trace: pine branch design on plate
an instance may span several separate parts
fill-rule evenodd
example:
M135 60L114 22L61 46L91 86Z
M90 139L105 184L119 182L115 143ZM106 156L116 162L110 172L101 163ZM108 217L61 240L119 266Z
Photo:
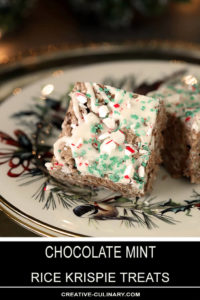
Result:
M52 156L51 144L46 143L49 138L56 136L56 130L60 130L63 119L69 103L69 98L67 94L59 99L54 99L49 97L35 98L35 105L29 109L15 113L11 117L20 121L21 126L27 128L27 132L32 132L28 135L21 128L14 131L15 138L3 132L0 132L0 142L9 147L0 149L0 165L8 164L9 168L7 175L11 177L18 178L19 183L22 187L39 181L41 183L38 189L32 196L32 198L43 204L43 209L55 209L60 205L65 209L71 209L73 214L79 217L87 217L90 225L97 226L99 221L112 220L119 220L123 226L131 227L142 226L149 229L158 228L157 220L170 224L176 224L176 221L167 214L184 212L188 216L190 216L191 210L195 208L200 209L200 194L193 190L192 200L185 200L185 204L175 203L172 199L162 202L156 202L155 197L147 196L143 199L130 199L117 195L99 200L97 196L101 191L99 188L83 188L69 184L64 184L51 177L45 167L45 163L51 160ZM171 75L171 76L150 84L145 82L136 87L135 76L129 76L116 80L112 78L105 78L104 83L113 85L119 88L123 88L144 94L159 87L161 83L177 76L181 76L185 73L185 69L180 72Z

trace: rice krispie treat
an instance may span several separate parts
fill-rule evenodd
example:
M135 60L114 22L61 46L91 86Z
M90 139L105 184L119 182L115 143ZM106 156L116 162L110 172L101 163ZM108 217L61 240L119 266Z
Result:
M167 122L167 126L164 132L164 147L162 154L164 164L168 171L175 177L185 176L190 178L192 183L200 183L200 85L198 82L196 77L192 75L187 75L181 78L178 78L166 84L164 84L156 91L149 93L148 95L162 99L164 102L167 114L168 121Z
M61 135L54 145L54 156L52 162L45 164L50 174L59 180L82 186L104 186L127 196L142 196L145 192L149 191L155 178L158 167L161 161L160 150L163 144L161 131L164 129L166 119L163 104L157 99L136 94L119 89L113 87L95 83L84 82L77 82L70 94L71 101L63 123Z

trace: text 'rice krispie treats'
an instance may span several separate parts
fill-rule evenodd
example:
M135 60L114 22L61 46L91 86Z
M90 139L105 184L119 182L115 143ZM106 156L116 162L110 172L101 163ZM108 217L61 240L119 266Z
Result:
M161 132L165 125L165 113L163 105L160 100L136 94L112 87L100 84L87 82L83 83L77 82L70 94L71 99L65 119L62 125L62 132L59 138L54 145L54 156L52 162L46 164L50 174L59 180L82 186L103 186L128 196L140 196L150 189L157 171L158 166L161 161L160 156L160 150L162 147L162 136Z
M189 177L192 183L200 183L200 84L195 76L191 75L187 75L181 78L177 78L169 83L162 85L157 91L147 94L150 96L157 97L163 100L166 108L168 121L166 129L164 132L164 148L162 154L164 165L173 176L176 177L184 176Z

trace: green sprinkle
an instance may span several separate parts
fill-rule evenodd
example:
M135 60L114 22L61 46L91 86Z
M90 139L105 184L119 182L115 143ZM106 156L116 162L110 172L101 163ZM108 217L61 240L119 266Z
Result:
M88 172L92 174L94 173L93 170L94 169L90 166L88 166Z
M135 158L133 158L131 159L132 163L135 163Z
M139 122L137 122L134 128L137 129L141 127L139 126L141 126Z
M133 177L136 182L141 184L144 180L144 178L140 177L139 177L138 173L135 172L134 175L134 177Z
M124 101L123 100L124 99L119 100L118 104L120 104Z
M103 91L103 87L102 89L100 86L99 91Z
M114 115L115 114L121 115L120 114L118 111L114 111Z
M117 156L114 156L110 157L110 160L114 162L115 162L119 159L118 158Z
M122 174L125 172L126 166L123 167L123 168L118 171Z
M185 114L186 117L191 116L193 116L193 112L189 111L188 110Z
M58 151L60 154L61 150L61 149L59 149Z
M99 156L101 157L100 158L104 159L102 160L108 160L106 159L110 156L107 154L103 154Z
M104 163L101 165L104 171L107 171L107 166L108 168L107 164Z
M140 164L144 167L146 167L147 163L143 162Z
M75 158L79 156L77 152L74 152L73 154Z
M183 107L185 105L181 103L176 105L178 107Z
M137 115L133 114L131 116L132 119L136 119L136 121L139 117Z
M133 98L133 94L131 93L129 93L129 97L132 98Z
M90 94L86 94L87 97L90 98L91 98L91 95Z
M123 151L123 147L121 146L118 147L118 148L120 152Z
M98 106L99 106L98 99L95 99L95 105Z
M108 167L108 169L112 171L113 169L111 164L109 164Z
M80 156L84 156L86 154L86 150L82 150L80 154Z
M96 133L97 132L97 128L95 124L94 126L91 127L91 131L92 133Z
M120 178L119 175L115 174L111 174L109 177L110 180L114 182L118 182Z
M147 108L144 106L142 106L141 109L143 111Z
M176 92L180 94L181 93L184 91L181 89L177 89Z

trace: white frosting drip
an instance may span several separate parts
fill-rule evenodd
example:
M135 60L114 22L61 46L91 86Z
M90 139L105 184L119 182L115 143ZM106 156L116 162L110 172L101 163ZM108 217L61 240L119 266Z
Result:
M96 100L93 88L91 84L92 83L86 82L85 84L87 91L87 92L91 97L90 96L91 102L91 108L93 112L98 113L99 109L99 107L94 104L96 104Z
M72 99L74 112L77 119L78 119L78 123L81 124L83 122L81 113L79 108L79 104L77 99L75 93L71 93L70 95Z
M60 147L62 143L66 143L64 144L68 145L69 137L64 136L60 138L59 138L54 145L54 155L58 163L65 164L64 158L63 160L61 157L61 149Z

